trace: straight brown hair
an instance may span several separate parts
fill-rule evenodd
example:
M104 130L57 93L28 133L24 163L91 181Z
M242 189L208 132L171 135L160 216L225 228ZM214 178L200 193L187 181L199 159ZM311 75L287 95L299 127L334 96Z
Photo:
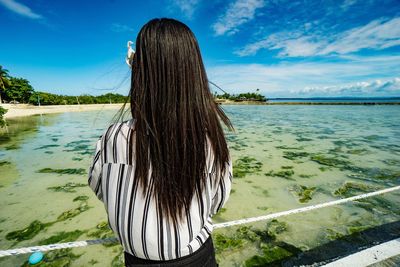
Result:
M130 100L131 113L135 123L135 133L130 140L131 144L136 144L136 150L130 152L130 161L135 160L135 176L134 187L142 186L143 192L149 190L156 201L158 210L163 218L171 220L174 224L178 223L189 208L195 194L201 197L208 174L206 167L206 160L208 148L207 141L208 136L215 156L213 166L215 171L214 182L218 181L226 169L226 165L230 157L223 129L219 119L232 131L232 124L219 105L215 103L209 87L208 81L197 40L191 30L183 23L173 19L163 18L151 20L142 27L136 39L136 52L132 61Z

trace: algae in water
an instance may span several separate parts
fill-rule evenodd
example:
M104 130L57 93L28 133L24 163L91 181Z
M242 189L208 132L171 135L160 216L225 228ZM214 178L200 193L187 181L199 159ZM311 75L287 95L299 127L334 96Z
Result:
M39 241L39 245L45 245L63 242L69 242L77 240L77 238L81 236L86 231L74 230L76 231L64 232L66 231L59 232L52 236L48 238L41 241Z
M271 170L270 172L266 173L265 172L265 176L278 177L283 178L289 180L295 180L291 177L294 175L294 171L291 169L282 169L284 170L277 171L275 172Z
M87 184L80 183L76 183L70 182L62 186L59 186L49 187L46 189L51 190L57 192L62 192L71 193L76 192L75 188L80 187L87 187Z
M255 173L261 171L261 168L263 164L255 159L255 158L247 156L244 156L235 161L233 165L233 177L238 178L242 178L246 176L248 174Z
M0 166L9 165L12 163L8 161L0 161Z
M273 244L265 243L261 243L260 247L262 251L262 255L255 255L244 262L244 266L248 267L253 266L270 266L271 263L281 260L290 256L292 256L292 253L281 247Z
M87 196L81 195L83 196L79 196L73 199L74 202L79 201L86 201L90 198Z
M55 144L50 144L48 145L44 145L40 147L36 148L35 149L35 150L39 150L44 149L55 147L59 147L59 145Z
M70 266L72 262L81 256L81 254L77 255L71 252L73 250L71 249L59 249L61 250L56 250L48 252L45 256L43 261L37 266L44 267L66 267ZM31 266L28 262L26 262L20 267L26 267Z
M114 237L114 234L111 228L109 227L108 222L105 221L98 224L95 229L90 230L87 235L90 237L99 238L103 239L106 238Z
M24 240L28 240L33 238L35 236L41 231L51 224L52 223L43 223L38 220L36 220L32 222L27 227L21 230L10 232L6 235L6 239L9 240L15 240L19 242Z
M39 173L48 173L65 174L71 174L82 175L86 174L86 170L82 168L75 168L57 169L48 168L44 168L37 171Z
M302 158L310 156L308 152L301 151L303 152L287 151L283 151L283 157L287 159L294 160L295 160Z
M118 251L118 253L113 259L111 263L111 267L125 267L124 260L124 254L122 249L121 247Z
M350 164L346 161L339 159L331 157L328 157L324 155L320 154L314 154L316 155L312 155L310 159L322 165L324 165L332 167L339 167L348 165Z
M295 247L285 243L276 241L276 236L286 231L287 229L287 224L274 219L266 224L266 228L262 230L247 226L243 226L238 228L235 233L229 236L218 234L213 235L214 242L216 245L216 251L219 257L225 251L240 249L249 242L255 243L261 253L259 255L255 255L246 260L243 264L246 266L265 266L273 262L290 256L299 253L301 250Z
M70 219L77 216L83 212L91 208L86 202L84 202L77 208L73 209L63 212L62 214L57 217L57 221L62 221Z
M306 203L312 199L312 195L313 195L317 188L315 187L309 187L302 185L294 185L290 190L298 197L298 201L301 203Z
M370 186L365 184L364 184L352 182L345 182L342 186L334 191L334 195L339 196L346 197L344 198L350 197L356 195L360 193L363 193L371 191L374 188Z
M221 234L218 233L213 235L213 240L215 247L216 253L220 253L220 252L228 249L232 250L233 249L241 248L243 245L245 241L242 239L235 237L237 236L229 237L228 236Z

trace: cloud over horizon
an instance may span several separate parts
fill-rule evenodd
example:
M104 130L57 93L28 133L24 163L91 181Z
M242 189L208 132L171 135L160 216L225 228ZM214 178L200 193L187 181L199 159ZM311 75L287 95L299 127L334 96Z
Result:
M396 77L396 78L388 80L378 80L358 82L357 83L341 85L330 86L316 87L306 87L298 91L291 92L297 95L306 96L322 96L326 97L333 96L337 96L370 97L377 97L400 96L400 77Z

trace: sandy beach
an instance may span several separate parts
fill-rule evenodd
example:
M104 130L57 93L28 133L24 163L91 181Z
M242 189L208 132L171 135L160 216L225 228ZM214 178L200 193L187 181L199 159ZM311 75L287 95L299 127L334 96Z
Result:
M5 119L11 118L27 116L42 114L59 113L68 112L76 112L96 110L107 110L114 109L116 110L122 107L123 104L96 104L74 105L55 105L41 106L37 106L26 104L1 104L1 107L7 109L7 112L4 116Z
M116 110L122 107L123 104L119 103L120 104L92 104L70 105L54 105L36 106L28 104L1 104L1 107L7 109L7 113L4 116L5 119L27 116L42 114L58 113L69 112L76 112L96 110L110 110L114 109ZM264 104L266 103L251 101L246 101L236 102L228 100L223 100L221 101L217 101L218 104L231 105L245 105Z

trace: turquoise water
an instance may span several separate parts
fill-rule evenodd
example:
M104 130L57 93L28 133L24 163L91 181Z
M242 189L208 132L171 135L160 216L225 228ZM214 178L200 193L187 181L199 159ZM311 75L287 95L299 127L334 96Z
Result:
M322 97L318 98L274 98L268 99L268 102L287 102L296 103L296 102L327 103L362 103L368 102L369 103L400 103L400 97L382 97L378 98L368 97L364 98L360 97Z
M226 207L214 219L215 223L257 216L319 203L400 184L400 106L244 106L223 106L237 132L226 133L234 165L234 181L232 193ZM94 111L37 116L9 121L8 133L4 130L0 137L0 245L1 249L103 237L112 235L102 223L106 221L105 209L86 185L86 172L90 163L95 142L111 121L116 111ZM250 258L256 255L268 262L275 262L294 254L321 246L335 239L363 230L399 221L399 191L367 200L281 218L273 222L262 222L243 227L214 230L214 239L217 249L217 257L222 267L254 263ZM120 266L120 246L97 246L47 254L48 262L57 265L69 263L73 266ZM1 266L21 266L29 255L0 259ZM22 230L31 225L24 233L13 231Z

